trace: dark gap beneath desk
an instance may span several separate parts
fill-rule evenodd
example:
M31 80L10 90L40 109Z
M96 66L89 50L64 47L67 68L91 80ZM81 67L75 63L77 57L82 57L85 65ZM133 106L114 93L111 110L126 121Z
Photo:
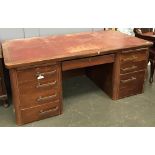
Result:
M64 82L66 87L66 83L69 85L69 82L65 82L66 80L69 81L69 79L77 77L79 77L83 76L88 78L106 93L111 97L112 97L112 93L113 89L112 91L113 86L112 88L113 67L113 63L109 63L107 64L99 65L88 67L76 69L65 71L63 72L62 77L63 84L64 84Z

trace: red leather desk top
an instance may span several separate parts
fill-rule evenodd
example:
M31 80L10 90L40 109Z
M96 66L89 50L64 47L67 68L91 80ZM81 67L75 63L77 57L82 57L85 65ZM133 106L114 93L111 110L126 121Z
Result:
M40 37L24 39L19 39L7 41L2 44L3 49L3 53L5 64L7 68L13 68L35 64L39 62L45 62L60 61L89 56L94 56L100 54L104 54L110 52L117 52L123 49L130 49L138 47L146 47L152 45L152 43L147 41L130 36L117 31L100 31L96 32L93 32L73 34L60 36L56 36Z

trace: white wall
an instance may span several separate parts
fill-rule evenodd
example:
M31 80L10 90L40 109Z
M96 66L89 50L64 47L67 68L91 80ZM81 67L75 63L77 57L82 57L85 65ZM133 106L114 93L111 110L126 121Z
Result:
M15 38L24 38L24 29L20 28L8 28L10 29L4 28L0 28L0 40L17 39Z
M73 33L84 32L89 32L101 30L103 28L0 28L0 40L2 41L6 40L22 38L26 38L38 36L57 35Z

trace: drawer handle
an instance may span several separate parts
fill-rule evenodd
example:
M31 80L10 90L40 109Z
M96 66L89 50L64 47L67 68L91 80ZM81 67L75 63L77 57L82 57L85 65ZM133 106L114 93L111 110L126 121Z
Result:
M56 71L57 70L54 70L50 72L46 72L42 73L38 72L36 74L37 77L41 76L50 75L54 74Z
M7 95L1 95L0 98L0 100L4 100L7 99Z
M57 111L59 107L57 106L53 108L45 111L43 110L38 111L41 113L39 114L46 114L52 112Z
M121 68L122 71L127 71L132 70L137 68L137 66L134 66L126 68Z
M37 102L40 102L49 100L54 98L58 95L56 94L53 95L44 97L42 97L40 96L37 100Z
M137 59L139 57L133 56L125 59L122 60L125 61L131 61Z
M132 77L129 79L125 80L121 80L122 83L126 83L136 80L136 77Z
M53 82L44 84L40 84L40 83L35 87L37 88L48 87L56 85L57 81L55 81Z

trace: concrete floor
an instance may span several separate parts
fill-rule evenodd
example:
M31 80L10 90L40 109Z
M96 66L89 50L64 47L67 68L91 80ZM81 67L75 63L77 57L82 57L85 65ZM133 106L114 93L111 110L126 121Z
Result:
M62 113L64 114L39 121L38 121L24 125L26 127L42 127L46 126L51 127L58 127L56 126L65 127L79 127L83 126L104 127L146 127L155 126L155 81L151 86L146 80L145 87L145 93L138 95L119 100L115 101L111 100L108 96L86 77L77 77L68 80L64 82L63 86L64 92L63 96L64 98L63 104L64 108ZM2 127L7 126L11 127L16 126L15 122L15 118L14 114L12 110L12 105L6 109L0 106L0 126Z

